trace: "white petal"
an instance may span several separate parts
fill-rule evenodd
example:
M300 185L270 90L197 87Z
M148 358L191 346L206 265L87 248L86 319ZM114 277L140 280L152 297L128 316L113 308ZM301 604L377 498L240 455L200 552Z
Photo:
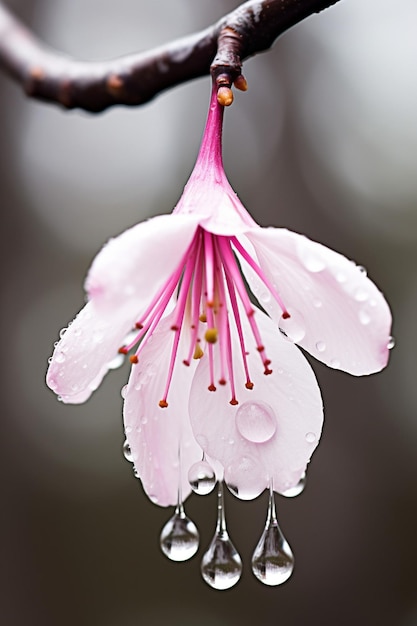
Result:
M195 361L187 368L182 362L188 348L185 338L180 341L179 351L169 394L167 408L160 408L158 403L163 396L168 370L174 333L170 328L174 317L170 316L161 322L149 343L142 349L139 364L133 365L125 397L124 412L125 433L132 452L135 467L139 474L145 491L151 500L161 506L177 505L178 489L181 481L182 499L186 498L191 491L187 478L189 466L202 459L202 453L193 436L188 415L188 398L194 371L196 366Z
M357 375L370 374L381 370L387 364L389 352L388 345L392 320L389 307L383 295L360 267L340 254L301 235L283 229L270 228L266 229L255 229L246 235L256 252L260 266L279 294L292 317L286 324L290 335L293 324L295 341L315 357L331 367ZM260 298L261 304L278 324L282 311L272 298ZM260 280L245 266L244 271L253 293L266 292L265 287L260 288Z
M133 318L127 320L120 316L117 310L111 317L100 315L90 301L79 313L56 346L48 370L46 380L49 387L66 403L83 403L99 385L108 370L108 363L113 359L122 343L125 336L132 326Z
M265 376L259 356L250 339L248 323L244 320L244 331L250 353L248 357L250 372L255 387L251 390L246 389L237 339L233 337L233 365L236 384L237 406L230 405L230 388L219 386L215 392L209 392L206 385L209 378L208 359L202 359L197 369L191 388L190 407L191 424L197 441L209 456L218 460L225 469L225 480L236 487L240 498L249 499L258 496L272 479L275 491L284 491L298 483L320 438L323 418L321 395L314 375L308 363L298 348L277 336L276 326L262 311L257 311L256 318L268 356L271 360L272 374Z
M94 259L86 280L86 289L91 299L102 309L135 308L137 317L143 311L152 298L176 268L192 240L198 224L197 218L191 216L161 215L138 224L108 242Z

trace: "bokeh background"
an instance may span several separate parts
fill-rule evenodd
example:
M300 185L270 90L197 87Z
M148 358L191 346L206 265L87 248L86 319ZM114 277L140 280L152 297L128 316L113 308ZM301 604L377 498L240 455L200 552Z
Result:
M417 338L417 116L417 6L414 0L346 0L281 36L272 51L246 62L245 71L250 87L226 113L225 160L231 182L256 219L264 225L280 225L302 232L357 260L385 292L394 310L396 343L388 370L374 377L357 379L314 363L327 410L323 439L310 465L307 490L298 499L278 501L280 523L297 557L294 575L282 588L265 588L250 575L250 555L262 531L267 507L266 494L250 504L226 497L229 531L246 564L241 582L229 592L214 592L199 579L199 557L186 564L171 564L158 550L158 534L172 512L150 504L122 455L121 388L129 374L125 368L112 373L86 406L62 406L45 386L44 376L53 341L83 304L82 280L92 258L104 241L139 220L174 207L192 167L204 123L210 87L207 77L174 89L139 109L116 108L97 117L31 101L7 77L0 75L1 328L2 334L1 408L0 622L6 626L238 626L253 624L296 626L417 626L417 462ZM207 26L240 3L232 0L8 0L8 4L48 43L79 58L104 59L147 48ZM200 529L204 551L214 530L215 494L189 500L187 510Z

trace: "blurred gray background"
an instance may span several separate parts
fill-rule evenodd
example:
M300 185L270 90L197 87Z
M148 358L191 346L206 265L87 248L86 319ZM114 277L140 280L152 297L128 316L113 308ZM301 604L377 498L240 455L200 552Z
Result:
M139 109L116 108L98 117L29 101L7 77L0 76L0 156L2 317L1 472L1 624L13 626L195 626L244 626L252 624L296 626L417 626L417 476L416 469L417 349L416 328L417 294L417 52L415 0L345 0L322 14L312 17L282 37L271 52L252 59L244 65L250 91L237 97L225 121L225 163L231 182L255 218L263 225L286 226L323 242L361 263L387 296L394 310L396 344L389 368L378 376L356 379L314 363L327 410L323 438L310 466L306 492L295 500L277 500L280 523L297 559L294 575L282 588L265 588L249 574L250 555L263 528L267 503L265 494L252 503L241 502L228 495L226 505L230 533L246 564L241 582L229 592L214 592L199 579L199 557L186 564L171 564L158 550L159 531L172 512L150 504L122 455L121 389L129 370L114 371L86 406L62 406L45 386L44 375L54 340L83 304L82 282L90 261L106 239L148 216L173 209L194 162L205 119L210 87L208 77L174 89ZM8 4L48 43L79 58L104 59L147 48L206 26L240 3L232 0L8 0ZM215 495L189 499L187 510L200 529L204 551L214 530Z

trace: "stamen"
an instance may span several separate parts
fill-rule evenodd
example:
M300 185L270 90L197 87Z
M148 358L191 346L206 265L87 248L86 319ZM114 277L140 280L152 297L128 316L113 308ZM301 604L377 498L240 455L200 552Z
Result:
M209 328L205 333L204 337L207 342L211 344L213 344L217 342L218 336L218 332L216 328Z
M138 360L138 356L135 354L136 355L131 355L129 358L131 364L137 364L139 359Z
M282 310L284 319L290 316L286 307L277 291L270 281L264 273L262 269L255 261L245 249L236 237L234 236L230 238L231 242L236 249L255 272L265 285L271 293L274 298Z

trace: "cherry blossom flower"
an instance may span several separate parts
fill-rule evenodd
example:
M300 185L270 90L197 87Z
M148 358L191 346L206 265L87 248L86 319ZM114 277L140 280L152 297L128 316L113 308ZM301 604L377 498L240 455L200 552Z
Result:
M332 368L358 375L376 373L388 363L391 315L383 295L357 264L320 244L282 228L261 228L246 211L228 182L222 165L221 146L223 110L213 90L206 127L195 167L173 214L157 216L133 227L107 243L94 260L86 279L87 303L56 345L47 375L47 384L66 403L83 403L99 385L117 354L129 354L132 365L129 381L123 391L127 453L150 499L161 506L178 505L171 526L189 524L181 504L193 488L199 493L210 491L218 477L241 499L256 498L266 487L284 494L296 488L319 441L323 418L321 395L312 369L297 345ZM274 510L270 500L270 521Z

